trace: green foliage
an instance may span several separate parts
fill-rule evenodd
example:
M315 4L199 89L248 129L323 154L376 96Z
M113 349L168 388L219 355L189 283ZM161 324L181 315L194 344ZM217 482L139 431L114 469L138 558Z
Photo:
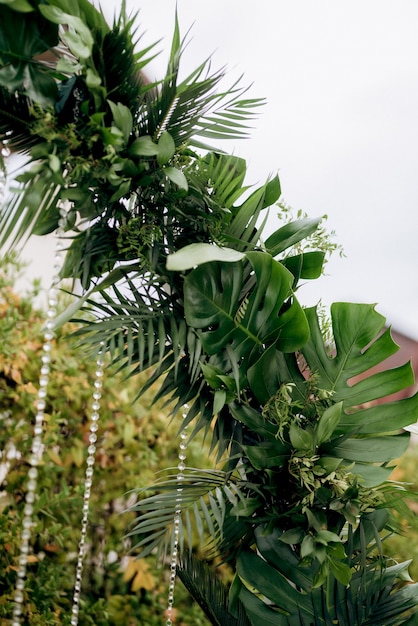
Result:
M394 528L393 520L384 512L390 507L405 515L404 500L407 493L401 485L388 481L391 462L405 452L410 437L398 429L417 419L417 397L370 407L371 402L399 391L411 383L412 372L410 364L351 383L353 378L367 372L397 349L388 332L381 333L385 322L372 306L340 303L333 305L331 316L335 348L331 357L319 329L319 321L314 309L306 311L312 334L302 349L305 361L283 353L274 341L251 366L251 374L238 391L228 375L229 367L226 357L219 361L224 367L202 366L205 382L213 390L214 406L218 400L216 394L225 385L223 399L236 422L230 449L234 454L227 470L216 474L189 470L182 482L182 510L184 517L184 539L192 517L197 528L207 527L218 548L227 558L236 560L239 579L245 584L239 595L251 619L278 620L259 595L277 604L280 594L283 609L292 613L288 578L291 574L281 572L282 558L276 558L270 568L250 550L256 540L258 551L260 536L273 536L279 532L281 541L290 545L295 559L294 567L313 568L310 584L302 598L294 594L295 616L282 624L309 624L315 615L318 625L334 618L332 611L321 618L323 585L351 586L354 595L349 598L336 591L342 604L363 604L358 594L368 595L372 587L381 599L384 585L392 595L406 566L393 568L381 552L380 562L369 561L369 552L381 544L380 533ZM155 486L162 493L141 503L145 514L134 531L141 538L137 545L146 553L163 541L169 545L167 520L171 521L178 506L178 481L175 475ZM408 586L382 604L389 614L396 613L391 623L404 623L416 605L416 587ZM350 624L384 623L387 614L372 603L367 610L370 614L350 613ZM224 329L214 343L202 338L203 349L214 363L212 354L219 355L228 332ZM380 512L385 513L367 540L362 524ZM361 567L357 570L352 551L352 537L361 537ZM224 283L218 297L233 304L234 300ZM204 289L210 270L196 282L199 292ZM198 316L185 318L191 326L202 327ZM201 306L202 315L212 315L210 305ZM359 588L355 582L364 575L365 567L368 575ZM273 591L268 594L262 582L263 575ZM250 398L251 390L255 393L262 410ZM302 374L308 363L311 377ZM219 300L216 311L225 316ZM259 590L254 598L247 589ZM200 265L190 276L208 265ZM231 264L222 265L227 273ZM245 371L246 363L244 358L240 360ZM239 352L239 342L233 342Z
M197 239L208 240L208 222L216 224L224 207L218 207L202 183L207 168L188 146L194 136L221 138L245 136L244 122L260 102L241 99L244 89L236 85L224 93L217 88L224 72L208 75L208 62L204 63L183 82L178 83L178 70L183 47L176 25L166 78L157 84L145 84L141 72L151 58L153 46L136 52L137 41L132 21L122 15L110 28L100 12L86 2L78 3L51 1L35 6L30 14L16 12L13 6L3 9L13 23L8 30L2 23L0 45L0 70L6 77L0 90L0 140L20 150L29 149L31 166L18 179L19 187L0 217L1 244L18 241L32 233L45 234L54 230L60 218L59 207L62 200L69 202L68 227L72 241L62 275L80 278L85 289L95 279L132 255L124 242L124 235L131 219L137 230L136 254L149 269L161 271L166 254L184 245L184 232L195 231ZM42 47L9 54L9 47L22 40L29 46L39 39L36 28L56 33L59 24L67 24L70 28L60 30L62 52L50 51L48 60L37 57L57 42L41 39ZM55 96L44 88L46 79L55 87ZM11 71L25 76L25 80L11 80ZM23 30L27 22L36 32ZM25 75L35 69L29 81ZM150 242L150 224L154 235Z
M389 478L394 460L405 452L410 436L400 430L418 419L418 395L396 402L389 398L412 383L411 364L376 374L369 373L398 349L372 305L335 303L327 326L316 308L303 309L296 296L300 280L319 278L329 254L338 249L317 218L288 219L288 208L279 204L284 220L264 241L265 211L279 202L281 190L277 176L252 191L245 186L246 165L243 160L202 144L202 138L245 137L246 124L261 101L244 99L240 85L221 91L222 71L210 75L207 61L179 83L179 65L184 47L176 20L167 73L161 81L149 86L140 78L153 47L137 52L134 25L124 14L110 27L88 1L49 0L30 11L52 33L57 25L69 25L59 31L64 54L49 65L34 58L32 49L15 59L8 48L10 34L2 28L1 72L14 78L0 89L0 137L20 150L30 150L30 168L18 177L19 187L0 214L1 244L13 244L32 233L45 234L56 228L65 201L69 245L62 276L79 280L84 291L55 323L58 330L64 319L83 317L76 337L94 354L103 341L112 365L128 376L149 373L138 394L147 396L160 381L153 401L162 402L173 415L187 404L189 413L181 425L190 427L190 446L201 433L224 466L216 470L190 466L179 480L177 469L161 476L150 495L135 477L137 500L128 513L134 520L129 537L144 559L155 552L166 555L174 544L182 553L180 575L213 624L315 626L342 623L352 626L391 626L414 621L418 603L418 586L407 581L407 563L393 565L386 557L381 543L406 511L406 489ZM208 529L210 555L229 561L236 575L228 595L203 564L183 552L204 541ZM142 445L123 419L123 456L134 442L123 473L139 469L148 456L135 457ZM8 7L17 23L11 30L22 27L26 14L13 4ZM173 541L174 516L181 508L178 547ZM57 443L51 433L48 448L52 461ZM16 98L15 117L4 111ZM134 576L147 580L146 568ZM105 607L106 595L96 605ZM68 378L68 363L61 364ZM57 499L67 490L62 484ZM28 70L29 80L19 79Z
M281 312L284 303L290 297L293 277L285 268L268 254L261 252L250 252L246 255L252 267L251 277L245 289L245 267L237 263L232 265L218 263L201 265L187 276L184 287L186 321L190 326L199 330L203 349L209 355L221 352L227 344L233 343L237 359L245 361L244 370L248 369L247 362L248 356L255 348L276 343L279 350L289 352L299 348L305 343L308 333L305 318L297 301L293 300L285 311Z
M350 537L348 556L353 572L350 581L344 579L339 568L334 565L326 587L315 585L316 571L305 567L301 569L292 550L276 550L277 538L275 542L261 535L258 544L259 554L244 552L239 556L237 568L240 579L259 591L268 601L263 601L238 582L235 590L244 605L253 624L262 618L264 624L274 624L286 626L318 626L338 623L348 626L363 625L392 624L396 625L405 623L416 604L417 583L397 588L397 581L405 573L408 563L389 566L383 558L367 559L365 548L370 525L375 532L381 529L380 516L371 514L363 517L356 532Z

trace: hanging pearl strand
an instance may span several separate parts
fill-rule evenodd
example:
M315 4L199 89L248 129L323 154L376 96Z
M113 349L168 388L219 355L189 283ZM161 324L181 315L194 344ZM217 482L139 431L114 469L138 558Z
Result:
M86 545L91 492L94 470L97 437L98 423L101 414L99 414L102 384L104 361L104 342L101 342L100 349L96 362L96 368L93 394L92 398L90 422L88 454L86 464L83 501L81 531L76 569L71 619L71 626L78 626L80 595L81 597L81 585Z
M6 164L5 169L0 169L0 206L2 205L5 198L5 195L7 183L6 169ZM10 154L10 151L6 143L2 142L4 143L0 143L0 155L3 160L4 164L6 163L6 161Z
M29 466L27 488L23 516L20 549L14 599L12 626L20 626L23 607L25 582L27 570L28 556L30 549L31 530L33 526L34 503L36 499L38 472L38 467L41 463L43 451L42 439L47 393L47 387L49 380L52 343L54 336L54 323L57 313L56 307L57 305L58 285L60 281L59 273L63 262L63 250L64 246L62 239L65 231L67 212L65 208L61 206L60 217L56 233L57 237L53 269L53 277L48 294L48 300L47 319L44 331L39 384L36 403L36 412L31 451L29 459Z
M179 453L178 455L179 461L178 465L177 484L178 484L177 491L176 505L174 517L174 536L172 545L172 549L170 557L170 573L168 595L168 603L166 611L167 619L164 626L173 626L174 594L176 580L179 545L180 536L182 495L183 489L181 485L185 477L184 473L187 448L187 429L183 428L180 435ZM182 415L184 421L187 416L189 407L185 403Z

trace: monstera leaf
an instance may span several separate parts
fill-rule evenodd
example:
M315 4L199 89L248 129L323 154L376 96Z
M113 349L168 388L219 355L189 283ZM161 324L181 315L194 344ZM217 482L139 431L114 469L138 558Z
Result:
M409 363L399 367L376 373L369 372L399 349L391 337L389 329L384 330L385 318L376 312L373 305L345 303L334 303L331 308L332 326L335 344L335 354L328 354L329 346L325 345L315 308L306 309L306 313L311 331L310 338L303 348L302 352L311 371L315 376L319 387L332 393L333 402L343 401L344 413L339 424L339 433L346 434L352 432L364 435L393 432L418 420L418 396L395 401L388 401L379 405L369 406L373 401L381 400L413 384L413 371Z
M1 16L0 41L0 84L10 91L24 90L25 94L31 98L36 98L45 105L52 104L57 94L56 82L47 70L46 66L39 60L39 56L49 49L58 44L58 27L45 20L42 16L29 5L29 11L21 12L15 2L6 7L2 1ZM0 109L0 118L5 117L8 112Z
M245 358L254 347L262 348L269 344L276 343L278 349L284 352L291 352L301 347L308 338L309 329L302 309L292 293L293 275L280 263L274 260L269 254L261 252L253 252L246 255L251 264L250 273L244 262L228 263L217 262L204 264L194 270L186 277L184 286L185 304L185 314L187 323L198 331L204 349L208 355L216 354L230 343L239 358Z

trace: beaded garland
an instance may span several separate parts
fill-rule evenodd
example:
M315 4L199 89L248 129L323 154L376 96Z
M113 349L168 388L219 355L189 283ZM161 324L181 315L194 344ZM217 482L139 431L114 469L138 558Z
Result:
M54 322L57 312L57 305L58 285L60 281L59 275L63 259L63 243L61 239L64 233L66 222L66 211L63 206L60 211L60 219L58 224L52 283L48 293L48 300L47 319L44 332L38 393L37 394L35 422L29 464L27 488L23 515L21 540L15 594L12 626L20 626L23 609L24 591L29 549L29 544L33 523L34 503L36 499L38 468L42 458L43 446L42 438L47 394L47 386L49 381L52 343L54 336Z
M95 459L97 435L101 394L104 361L103 360L103 347L104 343L103 341L96 362L96 368L93 394L91 407L92 411L90 418L88 456L87 455L83 499L81 530L74 588L71 622L71 626L78 626L79 605L81 592L81 586L84 558L86 550L86 544L90 499L93 479Z
M27 486L23 516L20 550L14 598L14 604L12 626L20 626L23 609L25 584L32 526L37 487L38 469L42 459L44 445L42 439L48 385L51 369L51 356L52 342L54 338L54 324L57 313L57 303L58 287L60 280L59 274L62 266L64 246L62 240L66 223L66 211L63 206L60 211L60 219L56 233L57 238L54 261L52 282L48 294L48 300L47 319L44 332L38 393L37 395L35 423L30 457ZM86 462L81 528L75 577L71 615L71 626L77 626L78 620L83 564L85 553L90 499L94 469L100 404L104 362L103 357L103 341L96 362L96 369L93 387L90 421L88 454Z
M188 436L186 428L183 428L180 435L179 453L177 458L179 458L177 480L177 488L176 507L174 517L174 529L170 559L170 573L168 593L168 603L166 612L167 618L165 626L173 626L174 594L177 571L177 567L179 543L181 519L182 507L182 495L183 489L181 485L184 479L184 475ZM188 404L184 405L182 416L184 422L188 412Z

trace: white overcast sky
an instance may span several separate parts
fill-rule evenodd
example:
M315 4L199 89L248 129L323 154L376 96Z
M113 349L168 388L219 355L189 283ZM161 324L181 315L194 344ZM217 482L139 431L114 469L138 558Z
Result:
M188 46L183 58L183 73L187 74L211 54L214 69L227 65L232 80L243 72L252 97L265 97L267 102L248 140L227 147L248 160L250 175L248 183L262 184L270 173L279 173L284 200L296 209L304 209L311 217L328 214L327 227L336 231L336 239L344 248L346 258L335 257L327 267L327 276L301 289L298 294L302 304L311 305L322 299L325 304L340 300L378 304L377 308L397 330L418 339L418 24L418 0L217 0L177 0L180 27L184 35L191 26ZM139 13L139 31L144 32L143 45L162 39L157 48L162 52L147 69L151 79L162 77L167 62L176 4L173 0L127 0L127 7ZM102 4L110 16L117 0L103 0ZM271 227L275 226L273 213Z

